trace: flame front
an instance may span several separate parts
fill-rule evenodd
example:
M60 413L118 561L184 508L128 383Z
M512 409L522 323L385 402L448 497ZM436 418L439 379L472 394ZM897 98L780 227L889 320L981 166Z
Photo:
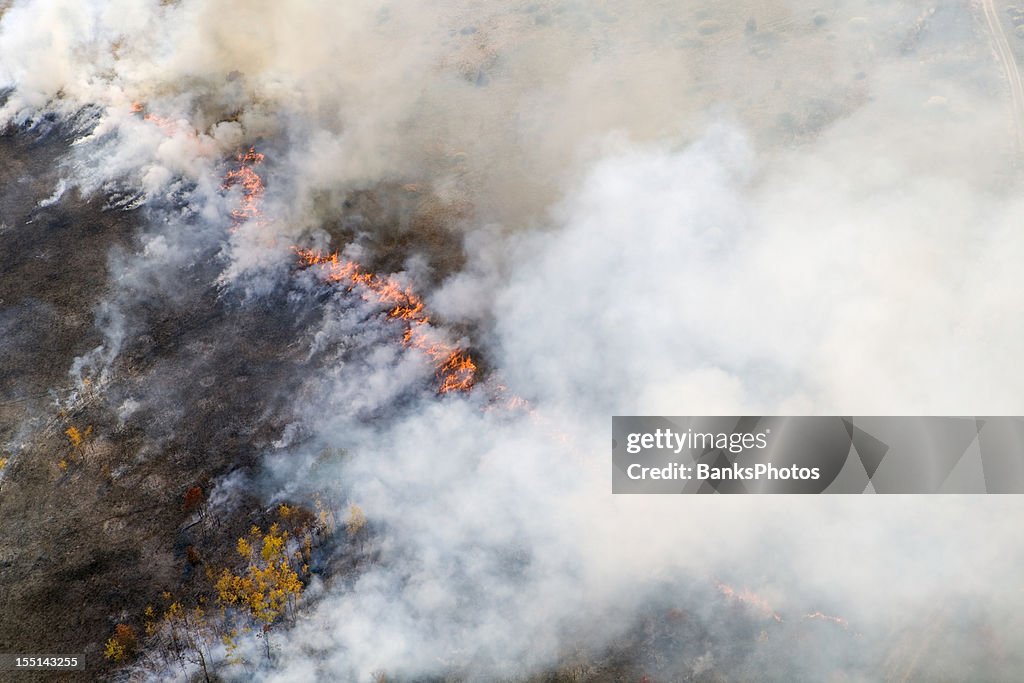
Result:
M261 218L260 204L264 193L264 183L253 167L262 163L265 158L264 154L257 152L253 146L246 153L237 155L238 168L227 172L221 185L221 189L227 190L235 186L242 187L242 196L240 204L230 212L236 226L249 220ZM179 122L149 112L143 102L135 101L130 105L130 111L134 114L142 114L143 120L156 126L167 136L171 137L178 133L181 127Z
M818 611L804 615L804 619L811 619L828 621L841 626L845 629L848 628L848 624L847 620L841 617L829 615L823 613L819 611Z
M438 393L470 391L476 381L477 365L469 354L462 349L435 339L425 305L421 298L408 287L404 287L395 279L364 271L358 263L340 259L337 253L326 254L313 250L294 248L300 262L307 267L318 267L325 282L344 283L352 290L358 290L365 300L376 302L388 307L387 318L403 321L406 326L403 336L403 345L423 351L433 362L439 382Z
M460 348L436 339L423 300L408 287L389 276L385 277L366 271L356 262L341 260L336 252L328 254L309 249L293 248L303 266L318 268L325 282L345 284L349 289L358 291L365 300L372 301L388 307L387 318L404 322L403 345L426 353L434 364L439 383L438 393L461 392L469 391L476 382L477 365L469 354ZM264 192L264 183L254 167L264 162L265 155L251 148L245 153L237 156L238 167L226 174L221 188L226 190L236 186L242 189L241 203L230 212L235 226L253 220L261 220L261 204Z
M237 169L229 171L226 175L221 187L225 190L235 186L242 187L242 198L239 206L230 212L236 225L254 219L258 219L261 214L260 204L264 193L264 183L253 167L262 163L265 157L262 153L257 152L251 147L246 153L238 155L237 160L239 165Z
M170 137L176 134L179 130L180 126L178 122L146 111L146 106L140 102L136 101L131 104L130 111L135 114L142 114L143 120L154 125L162 131L166 136Z
M749 590L745 589L738 591L733 587L716 580L716 585L720 592L727 597L750 606L756 610L778 622L783 622L782 618L773 610L765 599Z

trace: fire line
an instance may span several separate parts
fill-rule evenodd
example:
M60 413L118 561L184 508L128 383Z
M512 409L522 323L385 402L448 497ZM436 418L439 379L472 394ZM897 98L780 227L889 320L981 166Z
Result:
M404 322L403 344L426 354L433 362L439 383L438 394L469 391L476 383L477 365L470 355L461 348L433 339L431 321L423 301L411 288L402 286L395 278L368 272L358 263L340 259L337 252L328 254L309 249L292 247L304 268L316 268L326 282L347 286L350 291L357 291L366 301L373 301L388 307L387 318ZM261 219L261 203L265 189L263 181L254 168L264 162L266 156L252 147L245 153L237 156L238 167L227 172L222 185L225 190L237 186L242 188L242 197L239 205L230 212L235 228L248 221Z
M440 384L437 392L442 394L457 391L469 391L476 382L477 365L467 352L455 346L431 339L430 317L421 298L408 287L404 287L392 277L383 277L371 272L364 271L358 263L340 259L337 253L325 254L317 251L293 247L302 265L318 268L325 282L344 284L352 291L359 291L364 299L388 306L387 318L405 322L403 345L423 351L434 363Z

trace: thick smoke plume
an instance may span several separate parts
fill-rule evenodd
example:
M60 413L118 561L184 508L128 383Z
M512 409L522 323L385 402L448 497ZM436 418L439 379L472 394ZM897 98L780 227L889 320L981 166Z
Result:
M0 23L0 72L10 90L0 116L12 126L39 127L49 113L73 122L81 132L54 191L108 196L113 207L145 206L149 218L136 251L112 255L111 293L95 317L104 343L69 369L77 380L106 384L148 301L189 305L183 273L244 309L294 317L290 347L305 358L278 398L289 423L252 478L229 477L215 496L226 501L241 483L270 503L327 493L337 506L362 505L373 529L367 562L351 580L318 582L298 623L278 641L274 665L232 674L272 681L407 679L452 675L471 680L513 680L631 649L636 668L679 680L798 680L931 680L941 676L1011 680L1023 641L1018 497L738 498L612 497L608 437L612 414L1023 414L1024 374L1014 355L1023 334L1019 175L1006 78L1020 78L992 56L990 27L964 3L445 2L438 3L35 0L13 3ZM403 328L372 299L326 281L320 269L299 267L294 249L335 250L421 292L438 340L476 353L482 367L473 391L438 395L432 358L402 341ZM236 213L249 198L243 185L223 182L251 146L264 154L258 212ZM683 643L657 643L657 626L679 610L689 621ZM154 388L120 407L157 413L175 405ZM960 657L947 654L946 642L966 643Z

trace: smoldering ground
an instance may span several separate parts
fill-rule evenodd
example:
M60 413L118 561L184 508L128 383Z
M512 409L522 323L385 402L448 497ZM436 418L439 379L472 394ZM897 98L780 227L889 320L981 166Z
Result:
M760 3L756 5L573 3L318 6L308 3L104 3L51 1L17 3L3 15L0 61L12 91L2 111L11 124L90 115L40 199L62 208L82 194L137 213L134 238L109 253L91 338L65 359L73 392L90 380L97 412L110 411L109 433L124 439L116 464L129 482L143 463L171 459L192 478L207 475L222 498L241 490L260 505L321 495L363 506L374 530L367 563L341 580L325 574L295 626L275 640L275 661L256 670L224 668L223 675L281 680L459 677L484 681L562 672L584 679L630 675L682 680L928 680L968 675L1011 681L1021 638L1017 498L695 500L610 497L606 436L610 414L1020 414L1018 286L1017 175L1005 68L992 58L992 35L979 15L960 3ZM473 392L438 397L436 369L378 302L298 265L292 247L332 249L421 293L439 343L473 350L481 371ZM249 144L264 154L259 216L231 217L245 190L223 182ZM503 408L511 394L529 401L529 410Z

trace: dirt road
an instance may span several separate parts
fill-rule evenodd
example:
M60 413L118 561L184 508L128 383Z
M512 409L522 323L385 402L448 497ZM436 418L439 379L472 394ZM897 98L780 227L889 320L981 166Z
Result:
M1024 141L1024 85L1017 62L998 13L995 0L981 0L982 9L991 35L997 58L1001 62L1010 88L1013 123L1015 136L1015 147L1018 154L1022 153L1022 141Z

